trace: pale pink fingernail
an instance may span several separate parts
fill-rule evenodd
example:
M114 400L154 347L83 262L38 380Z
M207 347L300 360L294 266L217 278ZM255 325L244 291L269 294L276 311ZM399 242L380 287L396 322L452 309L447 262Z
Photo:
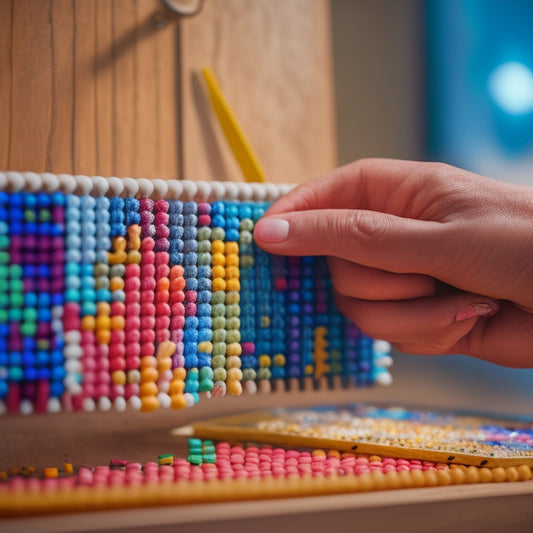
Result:
M489 317L494 315L499 311L499 306L497 302L493 301L493 302L486 303L472 304L461 309L455 316L455 322L463 321L471 318L478 317Z
M289 223L287 220L270 217L267 217L260 220L256 225L254 233L259 240L265 243L281 243L287 239L289 232Z

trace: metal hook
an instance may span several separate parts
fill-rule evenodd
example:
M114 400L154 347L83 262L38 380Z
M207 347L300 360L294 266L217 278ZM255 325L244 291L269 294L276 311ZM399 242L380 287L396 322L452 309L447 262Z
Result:
M180 6L179 1L175 0L161 0L165 7L173 13L182 16L193 16L199 13L203 6L204 0L196 0L190 7Z

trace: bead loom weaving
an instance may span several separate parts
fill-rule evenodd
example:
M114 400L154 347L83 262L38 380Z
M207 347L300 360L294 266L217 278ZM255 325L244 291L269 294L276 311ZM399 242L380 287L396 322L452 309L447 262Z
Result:
M177 409L195 404L203 393L213 396L270 391L274 387L297 389L326 381L328 386L361 386L390 383L388 344L368 338L336 310L324 257L274 257L260 250L253 242L253 226L269 205L290 187L259 184L145 180L8 172L0 174L0 411L9 413L56 412L61 410L130 409L151 411L161 406Z

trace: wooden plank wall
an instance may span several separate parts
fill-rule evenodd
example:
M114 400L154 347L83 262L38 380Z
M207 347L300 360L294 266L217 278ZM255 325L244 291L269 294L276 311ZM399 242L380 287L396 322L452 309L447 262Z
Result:
M168 11L159 0L0 0L0 169L7 170L161 178L242 179L220 132L197 74L199 69L208 64L215 70L221 85L258 154L269 177L276 181L303 180L335 165L333 84L328 0L207 0L199 16L180 19Z

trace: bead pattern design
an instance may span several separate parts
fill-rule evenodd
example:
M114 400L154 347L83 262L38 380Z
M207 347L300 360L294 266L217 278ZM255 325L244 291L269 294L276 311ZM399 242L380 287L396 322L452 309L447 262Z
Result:
M148 412L160 407L179 408L196 404L203 393L220 396L271 390L271 382L290 388L292 383L342 375L346 384L366 385L391 381L385 364L390 346L382 342L374 350L374 341L359 332L355 341L348 322L335 308L324 258L277 258L260 250L253 242L253 227L271 203L259 200L235 200L236 190L228 185L223 199L201 198L198 185L182 182L182 199L142 196L147 180L123 180L64 176L62 189L49 192L26 192L14 172L7 192L0 192L0 412L56 412L62 410L123 410L128 407ZM119 185L136 189L137 196L123 198L108 190ZM252 191L262 197L273 192L266 186ZM169 193L176 185L163 185ZM196 190L194 198L184 189Z

